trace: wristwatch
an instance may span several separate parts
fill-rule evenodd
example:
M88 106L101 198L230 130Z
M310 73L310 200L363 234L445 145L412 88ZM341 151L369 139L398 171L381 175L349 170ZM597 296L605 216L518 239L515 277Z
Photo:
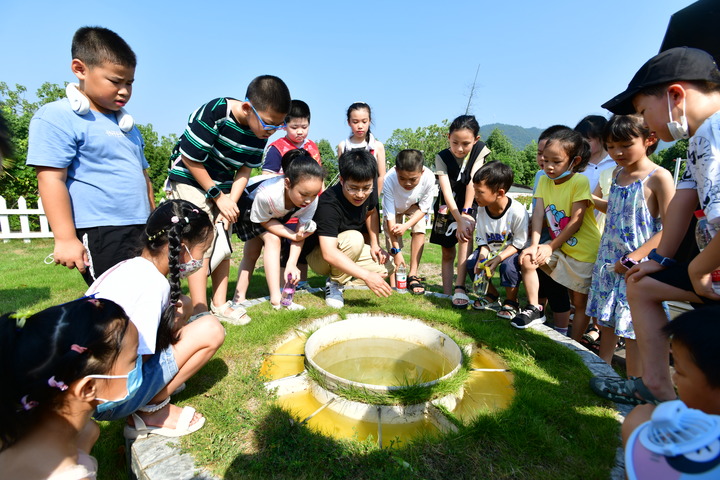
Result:
M215 185L211 187L206 191L206 198L217 198L222 192L220 188Z
M462 214L467 214L474 217L475 209L471 207L469 208L463 208L461 211Z
M394 247L390 248L390 253L393 255L395 255L401 252L401 248L397 248Z
M676 264L676 260L666 257L659 255L656 251L656 249L652 249L648 255L649 259L654 261L665 267L670 267Z
M624 266L629 269L638 264L638 263L640 263L633 259L628 257L628 254L626 254L620 259L620 263Z

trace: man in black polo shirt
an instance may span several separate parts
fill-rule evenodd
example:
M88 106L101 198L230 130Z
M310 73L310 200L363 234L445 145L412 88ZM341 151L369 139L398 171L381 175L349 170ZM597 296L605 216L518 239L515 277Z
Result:
M340 182L321 194L314 219L317 225L316 235L309 237L305 243L308 264L316 273L329 276L325 288L327 305L334 308L344 307L343 285L355 279L366 284L376 295L388 297L392 291L385 278L393 273L393 264L388 254L379 245L379 224L377 182L377 162L369 152L359 149L346 152L338 159Z

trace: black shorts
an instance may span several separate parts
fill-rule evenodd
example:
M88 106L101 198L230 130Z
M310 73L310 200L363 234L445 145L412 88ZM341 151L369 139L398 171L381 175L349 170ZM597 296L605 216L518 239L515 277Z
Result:
M144 233L145 225L117 226L104 226L76 229L77 238L85 245L88 255L90 264L82 275L88 286L90 285L107 270L120 262L137 256L141 248L140 236Z
M657 272L648 275L650 278L679 289L695 293L702 301L702 303L690 302L695 308L709 305L720 305L720 301L697 295L695 292L688 274L688 267L689 263L679 262L673 266Z

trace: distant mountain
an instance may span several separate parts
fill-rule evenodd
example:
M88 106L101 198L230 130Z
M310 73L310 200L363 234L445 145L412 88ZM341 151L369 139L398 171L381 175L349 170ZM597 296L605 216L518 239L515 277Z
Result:
M536 141L543 129L535 127L527 128L519 126L497 123L492 124L488 124L480 127L481 139L485 140L495 128L500 129L516 149L521 150L525 148L530 143L535 140Z
M535 127L527 128L515 125L511 125L499 123L482 125L480 128L481 139L485 141L494 129L500 129L516 149L522 150L533 141L537 141L537 139L544 129ZM660 141L656 153L671 147L676 142L668 142Z

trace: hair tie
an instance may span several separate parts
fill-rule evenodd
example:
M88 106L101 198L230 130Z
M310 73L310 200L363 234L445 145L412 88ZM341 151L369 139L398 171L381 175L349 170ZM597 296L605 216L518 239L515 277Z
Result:
M62 391L64 391L68 389L68 387L65 383L61 381L57 381L54 376L53 376L48 379L48 384L50 387L54 387L59 389Z
M70 350L79 353L77 354L82 354L88 349L85 347L83 347L76 344L72 344L74 345L71 345Z
M26 395L22 397L20 401L24 410L28 411L38 406L38 402L36 401L28 400L28 395Z
M194 209L193 207L192 212L197 213L199 214L199 210L195 208Z
M148 241L152 242L154 240L166 233L166 229L162 229L160 230L154 234L148 236Z
M25 324L27 320L27 317L23 316L15 319L16 325L16 329L20 330L20 329L24 328Z
M178 216L174 216L170 219L173 224L174 224L178 223L180 219L179 218Z

